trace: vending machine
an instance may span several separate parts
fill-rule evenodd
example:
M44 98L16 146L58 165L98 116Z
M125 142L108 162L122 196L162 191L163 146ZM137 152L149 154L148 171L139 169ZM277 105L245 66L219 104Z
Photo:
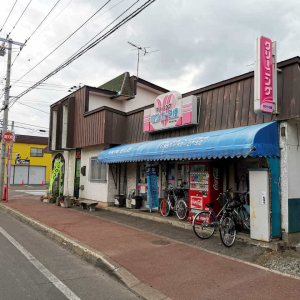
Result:
M216 214L220 211L221 205L216 199L222 191L223 183L223 178L220 166L214 163L190 163L189 168L189 219L188 217L189 222L192 222L196 214L201 211L210 210L204 205L211 202L215 203L213 208Z

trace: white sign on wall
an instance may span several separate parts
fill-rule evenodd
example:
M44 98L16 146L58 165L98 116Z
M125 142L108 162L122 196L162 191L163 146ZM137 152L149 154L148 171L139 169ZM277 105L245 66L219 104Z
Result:
M190 96L182 99L182 96L178 91L173 91L161 95L156 98L154 103L154 107L149 109L144 110L143 129L144 132L150 132L188 125L198 124L197 115L197 96Z

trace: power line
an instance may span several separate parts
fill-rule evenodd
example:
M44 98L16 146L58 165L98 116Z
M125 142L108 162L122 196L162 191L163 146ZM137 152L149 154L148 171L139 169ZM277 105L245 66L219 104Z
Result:
M31 124L23 123L21 122L13 121L18 124L26 125L34 127L43 128L48 129L50 128L42 126L38 126ZM10 119L9 121L11 122Z
M23 78L28 74L40 64L46 59L60 47L68 40L78 31L93 17L107 5L111 0L109 0L102 6L89 18L80 26L70 35L61 43L51 52L43 59L36 65L26 73L20 78L16 81L18 81Z
M47 130L48 131L44 130L42 131L38 129L34 129L26 127L18 126L15 125L14 127L23 129L27 130L27 131L32 133L34 132L38 132L46 134L47 132L47 135L49 131Z
M44 86L40 85L43 86L36 89L40 89L45 90L57 91L68 92L68 88L63 88L65 89L61 88L57 87L58 88L52 87L46 88L49 86ZM28 85L24 85L18 84L19 85L14 85L15 88L26 87L24 88L28 87ZM0 85L5 85L4 83L0 83Z
M12 67L19 56L21 52L22 51L24 46L26 46L26 45L30 39L35 33L38 29L44 22L55 8L61 0L58 0L48 13L36 28L28 38L27 40L26 38L24 45L20 48L19 52L15 58L11 66Z
M12 29L7 36L7 40L8 39L10 35L15 28L25 12L32 1L33 0L30 0L26 7L25 8L21 15Z
M57 91L62 92L66 92L67 94L68 90L63 90L57 89L51 88L53 89L49 88L50 89L44 88L39 87L35 89L42 90ZM13 86L16 88L22 88L26 87L25 88L29 86L18 85Z
M40 85L47 86L56 87L69 89L70 87L71 86L63 85L48 83L44 83ZM24 84L30 84L28 85L35 83L35 81L32 81L20 80L19 83ZM1 83L3 83L6 79L7 78L0 78ZM11 79L11 81L18 81L15 79Z
M6 23L14 8L18 0L16 0L8 15L1 29L0 28L0 33L4 27Z
M70 0L66 6L61 10L49 24L39 33L33 41L37 40L40 35L52 24L55 20L69 5L73 0Z
M127 9L122 13L113 21L102 30L99 33L86 43L74 53L71 57L75 55L85 46L88 44L104 31L106 29L123 15L130 9L138 2L141 0L138 0L135 2ZM21 77L21 78L14 83L14 84L24 77L29 73L36 67L40 64L48 57L60 47L67 39L62 43L50 53L35 66ZM81 27L89 21L88 19ZM76 31L72 34L73 35ZM79 29L78 27L77 31ZM108 2L105 4L106 5ZM89 18L90 19L93 17Z
M136 10L123 19L116 25L107 32L101 36L99 38L84 49L78 53L77 53L67 60L53 71L46 76L31 87L24 91L20 94L14 98L10 104L10 107L15 103L23 96L32 90L51 77L70 64L75 60L81 56L86 52L94 47L99 43L105 39L121 27L140 13L146 8L150 5L156 1L157 0L148 0Z
M20 102L17 103L28 107L39 111L50 115L51 114L47 112L36 108Z
M30 61L34 60L35 59L43 53L55 46L66 38L69 35L66 35L66 36L40 52L33 56L23 63L15 67L14 69L18 68L22 66ZM100 17L106 13L120 4L126 0L121 0L121 1L117 3L101 14L93 19L89 20L86 24L92 22ZM33 40L34 41L35 41L41 33ZM72 1L74 0L71 0L69 3ZM52 22L49 24L50 25ZM48 26L45 28L46 29Z

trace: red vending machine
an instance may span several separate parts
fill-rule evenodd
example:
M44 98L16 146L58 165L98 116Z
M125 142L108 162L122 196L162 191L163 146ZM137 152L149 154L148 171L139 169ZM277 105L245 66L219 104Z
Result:
M217 214L221 208L221 204L216 200L217 196L222 192L223 183L222 178L223 178L222 173L220 168L217 164L213 163L190 163L189 170L189 222L193 221L194 217L198 212L206 210L210 210L204 205L211 202L215 202L214 209L215 213Z

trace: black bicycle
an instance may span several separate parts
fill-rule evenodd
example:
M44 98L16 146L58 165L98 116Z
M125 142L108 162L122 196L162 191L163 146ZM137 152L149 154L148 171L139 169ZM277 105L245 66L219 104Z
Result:
M214 205L214 202L209 203L205 204L205 205L208 210L204 211L201 211L197 214L195 216L192 224L193 230L197 237L201 239L207 239L211 237L219 226L220 223L222 222L225 209L229 204L230 201L232 201L232 198L230 194L232 191L232 189L230 189L225 192L220 194L217 198L216 200L219 201L221 197L225 203L221 210L220 210L218 214L215 213L213 209Z
M222 222L220 222L219 231L221 240L223 244L227 247L231 247L235 243L236 237L237 232L242 231L244 227L250 230L250 215L244 206L244 200L246 193L241 195L237 198L236 198L230 203L228 205L225 209L225 211L222 217Z

